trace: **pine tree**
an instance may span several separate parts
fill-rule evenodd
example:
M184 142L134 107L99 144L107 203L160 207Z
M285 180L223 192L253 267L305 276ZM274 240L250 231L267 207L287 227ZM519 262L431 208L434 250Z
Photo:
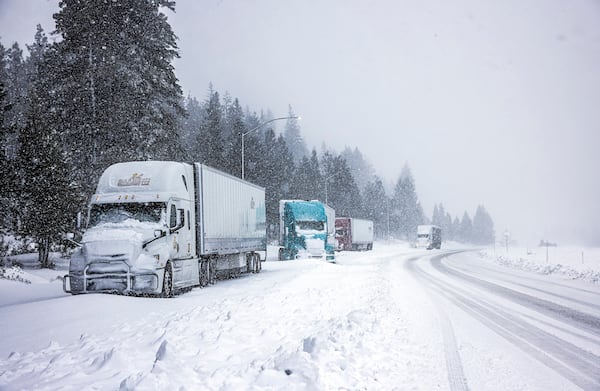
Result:
M322 194L322 190L324 185L320 169L319 159L316 150L313 148L310 158L304 155L296 168L294 178L292 182L291 191L293 198L310 200L313 199L319 199Z
M247 131L244 112L237 98L235 98L232 103L225 105L225 144L224 148L226 157L225 161L226 171L235 176L241 176L241 140L242 134ZM256 169L261 152L259 138L253 133L244 136L244 153L245 173L246 179L250 180L258 178L258 173Z
M62 112L64 136L63 140L76 167L75 177L87 195L91 192L101 171L110 164L124 160L173 159L181 155L178 131L179 118L183 113L181 92L171 62L178 56L175 36L161 8L174 9L174 3L167 0L128 0L98 1L64 0L59 3L60 11L55 15L56 31L63 38L56 43L55 96L55 109Z
M474 216L473 221L473 225L472 229L473 233L473 243L482 245L493 244L495 240L495 234L493 221L483 205L479 205Z
M437 204L434 204L434 207L432 215L431 223L434 225L441 226L441 215L439 211L438 206Z
M279 200L293 198L290 191L295 169L293 158L287 147L282 135L276 138L273 130L269 129L265 135L265 144L270 150L271 159L266 162L265 168L265 172L268 177L267 183L262 185L266 187L266 217L269 228L268 232L271 239L276 238L278 234L279 208Z
M375 236L379 239L389 238L389 225L390 201L386 194L382 181L379 177L374 176L373 180L366 185L363 192L363 198L364 202L363 215L366 219L372 220L374 224L374 230Z
M425 222L425 217L418 200L412 174L408 165L405 165L394 189L394 193L392 199L392 218L394 229L399 236L409 240L416 235L416 227Z
M200 161L208 165L221 170L225 170L226 166L224 152L224 144L222 120L223 116L219 93L213 90L211 85L209 89L209 95L207 100L204 105L205 109L204 117L201 126L200 132L198 133L199 157Z
M289 118L286 122L283 134L287 145L289 149L292 154L295 163L299 162L303 157L308 155L308 151L305 143L300 133L300 128L297 118ZM295 117L295 115L290 104L288 113L288 117Z
M472 221L467 212L465 211L463 215L462 219L460 223L459 233L459 237L460 241L467 243L473 243L473 228Z
M38 246L38 256L41 267L52 267L49 257L50 247L60 241L63 234L73 229L73 223L76 213L79 190L70 179L69 158L63 150L60 123L62 118L57 118L57 112L50 109L54 103L52 97L52 59L57 57L48 56L49 48L46 37L42 30L38 27L34 44L28 47L31 54L28 61L30 88L28 92L28 109L26 113L26 125L19 134L20 148L18 158L19 175L18 180L20 225L18 233L34 238Z
M461 234L461 224L459 219L456 215L452 222L452 226L451 230L452 234L452 240L458 241L462 241Z
M354 149L347 147L340 153L341 157L345 159L351 171L356 182L360 189L363 189L369 181L373 178L374 174L373 168L369 162L365 159L359 149L355 147Z
M444 222L442 235L442 239L445 240L454 240L455 234L451 216L447 211L446 214L444 218Z
M5 119L12 106L8 100L7 81L8 78L6 70L6 50L0 42L0 225L4 228L10 228L10 214L9 212L11 196L13 185L10 178L11 166L6 153L7 141L7 136L11 131L7 121Z
M442 239L445 240L449 239L451 237L452 225L452 220L450 216L446 211L442 203L438 204L438 220L434 224L439 226L442 231Z
M336 216L361 217L362 206L360 191L346 162L341 156L336 156L330 152L326 152L322 157L322 168L325 193L325 202L336 210Z
M184 100L184 105L186 114L181 121L181 142L185 161L200 161L199 156L199 134L203 118L203 109L199 101L195 97L189 96Z
M28 104L27 93L29 88L29 84L26 66L23 56L23 52L18 43L14 43L6 52L6 71L5 75L6 79L6 84L7 100L9 103L9 107L4 116L5 133L3 142L7 159L10 161L15 161L19 148L18 141L19 134L25 126L25 114L28 108Z

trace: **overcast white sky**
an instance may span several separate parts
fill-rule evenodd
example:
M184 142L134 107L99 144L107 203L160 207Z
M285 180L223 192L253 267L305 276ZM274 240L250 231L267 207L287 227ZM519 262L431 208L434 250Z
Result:
M366 1L350 0L178 0L175 14L168 15L179 40L181 58L175 64L184 92L204 99L210 81L219 92L228 91L251 109L270 109L275 116L286 115L289 103L302 118L300 125L308 145L320 149L322 142L339 151L346 146L358 146L382 178L395 182L405 162L409 163L415 176L418 194L428 216L436 202L443 202L450 214L461 216L466 209L472 217L478 203L484 204L494 219L499 237L506 228L523 244L533 245L542 238L560 243L580 238L600 244L600 59L600 2L596 0L413 1L397 0ZM49 32L54 28L51 14L57 11L57 0L0 0L0 37L3 44L31 42L38 22Z

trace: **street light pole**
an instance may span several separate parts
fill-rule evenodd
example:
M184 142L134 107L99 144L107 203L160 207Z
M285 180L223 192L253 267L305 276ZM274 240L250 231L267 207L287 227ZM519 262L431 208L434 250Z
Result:
M272 122L279 120L290 119L300 119L300 116L289 116L287 117L280 117L269 120L260 124L253 128L248 131L241 134L241 179L245 179L245 150L244 137L249 134Z

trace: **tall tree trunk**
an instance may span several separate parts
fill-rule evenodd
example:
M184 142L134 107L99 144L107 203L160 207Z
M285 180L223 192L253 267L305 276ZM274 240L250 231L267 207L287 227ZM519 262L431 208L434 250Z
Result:
M49 252L50 240L48 237L44 237L38 241L38 253L39 261L41 268L49 268Z

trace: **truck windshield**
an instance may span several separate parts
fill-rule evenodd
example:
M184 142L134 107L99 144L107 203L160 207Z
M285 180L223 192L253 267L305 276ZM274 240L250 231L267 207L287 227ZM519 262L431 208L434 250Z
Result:
M305 230L310 230L323 231L324 229L324 222L322 221L298 221L297 224L297 229L307 231Z
M166 204L158 202L147 202L143 203L129 203L107 204L94 204L91 209L89 226L92 227L100 224L109 223L120 223L126 220L131 219L141 222L145 222L160 223L166 211Z
M335 236L339 236L341 237L346 236L346 230L342 229L338 229L340 230L336 230L335 234L337 235Z

